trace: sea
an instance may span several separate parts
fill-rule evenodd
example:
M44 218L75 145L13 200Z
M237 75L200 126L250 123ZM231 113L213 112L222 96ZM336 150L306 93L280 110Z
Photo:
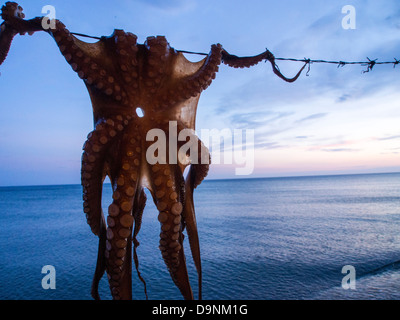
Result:
M203 269L203 300L400 300L400 173L296 177L228 180L206 180L194 191ZM90 289L96 263L98 240L91 232L82 209L81 185L0 187L0 300L91 300ZM137 251L140 271L147 284L148 297L152 300L178 300L182 298L172 281L158 249L160 228L155 207L148 193L148 201L144 212L142 227L138 237L140 244ZM191 284L196 298L198 289L197 277L186 236L184 246ZM133 269L133 295L135 300L145 300L144 287ZM103 300L111 299L106 276L100 282L100 295ZM103 205L105 212L111 201L111 186L105 183ZM49 274L47 265L52 267L53 288L43 285Z

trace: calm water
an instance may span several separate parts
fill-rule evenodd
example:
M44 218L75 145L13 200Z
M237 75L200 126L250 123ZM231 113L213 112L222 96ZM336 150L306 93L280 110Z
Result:
M203 299L400 299L400 190L400 174L380 174L376 175L360 175L212 181L205 181L196 191L195 197L203 265ZM67 186L19 187L0 188L0 299L90 299L90 288L97 255L97 238L90 231L82 212L81 186ZM138 249L141 272L147 283L150 299L180 299L180 294L171 281L158 249L159 225L154 204L148 200L144 215L142 229L138 238L141 244ZM53 265L56 270L56 290L44 290L41 286L43 265ZM341 289L343 275L341 271L346 264L356 267L356 290ZM193 290L197 293L196 275L186 239L186 254ZM133 272L133 287L135 299L144 299L143 286ZM102 278L100 292L103 299L110 299L106 277ZM111 201L110 185L105 185L104 209Z

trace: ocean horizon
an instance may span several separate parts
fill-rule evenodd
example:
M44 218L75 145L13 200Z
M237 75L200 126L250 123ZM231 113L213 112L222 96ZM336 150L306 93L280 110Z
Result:
M400 295L400 173L370 173L280 177L206 180L195 190L195 202L203 265L203 300L268 300L339 299L398 300ZM98 239L91 232L82 209L82 192L80 184L66 185L52 185L0 187L0 252L2 256L0 267L3 276L0 280L0 300L91 300L90 288L96 262ZM160 228L156 209L148 192L148 199L139 236L138 254L141 274L146 281L149 300L166 300L183 299L174 285L164 264L158 246ZM56 273L56 289L42 289L42 268L47 265L54 266ZM186 236L184 246L193 291L197 298L197 277ZM355 271L355 288L345 289L344 285L347 274L342 271L344 266L353 266ZM145 299L143 286L133 269L133 299ZM105 183L103 191L103 211L111 202L111 186ZM100 283L100 296L104 299L111 299L105 275Z
M360 173L348 173L326 174L306 174L294 175L270 176L250 177L232 178L234 177L228 178L210 178L206 177L205 181L221 181L252 180L275 179L305 178L322 177L333 177L348 176L371 175L397 174L400 174L400 172L396 171L382 172ZM45 184L37 184L5 185L0 185L0 188L19 187L37 187L50 186L48 187L55 186L73 186L82 185L79 183L68 183L60 184L62 183L53 184L49 184L43 183ZM110 182L107 182L108 179L106 179L103 185L110 185Z

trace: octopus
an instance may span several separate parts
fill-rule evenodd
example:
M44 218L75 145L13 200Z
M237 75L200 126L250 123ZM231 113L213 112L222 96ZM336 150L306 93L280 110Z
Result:
M236 68L250 67L264 60L271 61L274 73L289 82L295 81L302 70L292 79L285 78L274 63L273 56L268 50L257 56L240 58L230 54L219 44L212 45L209 54L197 62L191 62L179 51L171 47L164 36L149 36L143 44L138 44L136 35L122 30L115 30L111 36L101 38L95 43L83 42L70 32L61 21L55 19L53 28L44 29L41 16L27 21L21 7L16 2L7 2L2 8L2 22L0 32L0 65L4 61L10 49L12 39L18 34L32 34L39 31L47 32L55 41L62 55L86 86L92 102L94 126L83 146L81 165L81 181L83 193L83 210L92 232L99 237L97 262L91 290L93 299L100 299L98 288L100 279L107 274L111 295L114 300L132 300L132 262L134 262L138 276L146 286L138 268L137 239L147 198L145 189L149 190L158 211L160 230L159 250L172 279L186 301L194 299L188 275L183 245L185 229L188 238L193 260L198 276L198 298L202 299L202 271L199 240L193 197L194 190L207 175L210 163L210 152L194 133L197 107L201 92L209 86L215 77L221 63ZM102 209L102 196L103 184L107 176L111 181L113 202L108 207L108 214L106 219ZM164 148L154 149L155 138L149 140L148 133L154 129L160 130L166 136ZM170 139L184 132L185 138L174 146ZM190 166L185 179L184 170ZM166 153L161 149L171 151Z

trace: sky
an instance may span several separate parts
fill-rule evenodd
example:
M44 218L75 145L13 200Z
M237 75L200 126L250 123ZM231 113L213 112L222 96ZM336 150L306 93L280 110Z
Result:
M308 76L304 72L295 83L286 83L274 75L269 63L261 63L249 69L234 69L222 64L213 83L201 96L197 112L196 132L205 129L254 131L254 168L248 176L237 176L236 169L244 165L239 163L220 163L211 166L208 179L392 172L400 172L400 66L384 65L375 67L371 72L362 73L367 67L312 64ZM322 59L340 61L365 61L367 57L381 61L393 61L400 58L400 2L396 0L329 1L299 0L266 1L202 0L62 1L50 0L22 1L18 2L23 8L27 18L41 16L42 6L51 5L56 8L56 18L60 20L72 31L96 36L111 35L114 29L123 29L138 35L138 43L144 43L147 36L164 35L173 48L207 53L213 43L220 43L229 53L241 56L257 55L267 48L277 57ZM44 33L37 33L32 36L16 36L6 60L0 68L0 186L63 184L80 184L80 164L83 144L87 135L94 128L90 100L84 84L65 61L52 38ZM352 5L356 11L356 29L344 29L342 7ZM295 75L302 63L279 61L280 70L289 77ZM201 60L200 56L186 56L191 61Z

